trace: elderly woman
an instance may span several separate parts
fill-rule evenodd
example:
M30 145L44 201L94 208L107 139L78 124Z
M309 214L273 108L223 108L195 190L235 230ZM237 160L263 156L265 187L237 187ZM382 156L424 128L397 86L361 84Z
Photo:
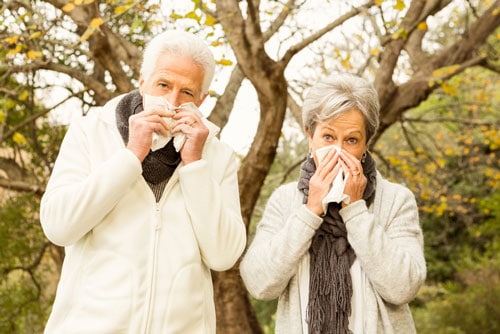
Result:
M352 75L335 75L319 83L310 89L303 106L303 122L308 139L311 154L302 166L299 180L279 187L270 198L253 240L241 263L240 269L243 280L250 293L257 298L267 300L279 298L275 333L416 333L408 303L414 298L426 277L426 266L423 251L423 237L419 222L417 205L413 194L406 187L385 180L376 169L375 162L368 150L368 145L378 126L379 107L377 94L373 86L363 79Z

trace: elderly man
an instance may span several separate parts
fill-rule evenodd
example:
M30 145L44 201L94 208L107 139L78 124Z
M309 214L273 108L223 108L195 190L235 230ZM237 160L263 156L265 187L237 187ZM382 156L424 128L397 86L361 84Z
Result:
M240 210L237 176L237 162L234 152L216 138L218 128L203 117L198 109L208 94L208 89L214 75L215 61L206 44L193 35L183 31L167 31L155 37L145 49L138 90L111 100L101 109L72 123L64 140L41 204L41 223L47 237L54 243L65 247L66 254L53 308L45 333L215 333L215 311L210 270L222 271L231 268L243 252L246 242L246 233Z

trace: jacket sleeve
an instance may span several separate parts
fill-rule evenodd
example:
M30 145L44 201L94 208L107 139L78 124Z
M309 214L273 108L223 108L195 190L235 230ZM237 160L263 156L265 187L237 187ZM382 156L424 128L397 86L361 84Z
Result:
M191 218L193 228L201 253L203 260L210 269L218 271L228 270L234 265L241 255L246 245L246 230L241 213L237 175L238 165L234 152L213 138L211 145L220 146L215 151L212 147L207 154L210 159L216 159L215 163L203 159L181 167L179 171L179 180L187 209Z
M412 300L425 280L426 274L426 267L423 248L423 236L419 221L417 205L413 194L407 188L379 179L386 185L381 188L377 187L377 192L381 192L379 202L376 199L374 212L379 212L377 217L369 211L364 200L358 201L339 211L345 221L348 234L348 239L373 287L386 302L398 305L405 304Z
M89 147L88 133L84 130L92 126L87 124L89 115L72 121L63 141L50 178L41 201L40 218L43 230L49 240L58 245L63 246L71 245L81 238L100 222L103 218L116 204L122 195L141 175L141 164L134 154L124 147L99 165L93 165L90 158L91 150L96 148Z
M314 233L323 220L310 211L299 201L293 199L295 191L296 183L292 183L279 188L273 193L268 201L262 218L257 226L255 236L240 265L240 272L247 289L255 298L269 300L279 297L286 288L291 278L295 275L304 256L308 251Z

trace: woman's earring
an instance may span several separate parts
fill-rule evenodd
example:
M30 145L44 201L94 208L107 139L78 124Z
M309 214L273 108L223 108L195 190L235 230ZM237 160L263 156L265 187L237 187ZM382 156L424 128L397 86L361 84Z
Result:
M366 162L366 158L367 154L368 153L364 152L361 159L361 163L364 164Z

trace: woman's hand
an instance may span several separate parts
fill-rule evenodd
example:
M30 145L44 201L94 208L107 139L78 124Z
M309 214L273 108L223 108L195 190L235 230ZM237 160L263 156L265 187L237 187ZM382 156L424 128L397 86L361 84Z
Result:
M344 193L350 197L350 202L353 202L362 199L367 184L367 180L363 172L363 168L361 162L354 156L349 153L345 150L342 150L340 154L340 163L345 173L349 173L349 176L345 185ZM342 201L342 207L349 205Z
M327 153L323 159L318 163L316 155L315 157L315 161L317 168L309 182L309 190L308 199L306 205L311 211L320 216L324 214L322 202L323 198L328 194L333 181L337 175L340 169L339 158L339 153L334 149Z

